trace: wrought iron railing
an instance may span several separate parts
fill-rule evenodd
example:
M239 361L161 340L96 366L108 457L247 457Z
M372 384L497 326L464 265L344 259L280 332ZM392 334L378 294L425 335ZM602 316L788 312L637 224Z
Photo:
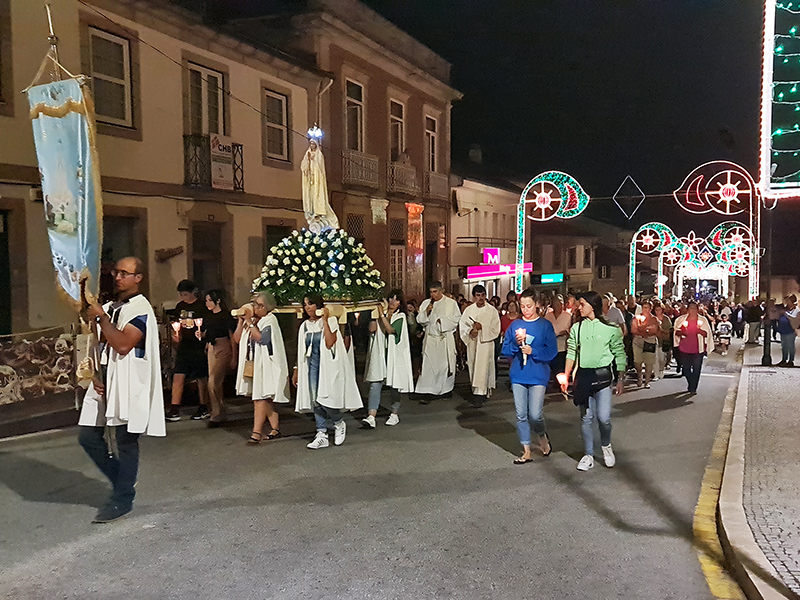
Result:
M233 186L235 191L244 191L243 151L243 144L233 143L232 146Z
M463 246L472 246L492 248L508 248L516 246L516 240L504 238L478 237L470 237L460 236L456 238L456 244Z
M428 171L424 171L423 190L425 198L446 200L449 196L449 179L447 175Z
M211 188L211 171L210 148L209 136L201 134L184 135L184 184L188 186L206 187Z
M394 162L390 162L388 166L387 188L387 192L403 193L415 196L419 194L419 187L417 183L417 172L415 167L402 163Z
M379 187L379 161L377 156L372 155L353 150L344 150L342 154L343 165L342 172L342 183L348 184L358 185L375 188Z

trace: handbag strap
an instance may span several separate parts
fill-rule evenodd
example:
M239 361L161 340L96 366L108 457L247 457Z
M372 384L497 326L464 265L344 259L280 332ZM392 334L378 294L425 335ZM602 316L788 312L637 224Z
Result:
M581 341L580 339L582 320L580 320L577 334L576 355L575 365L576 371L580 368L580 359Z

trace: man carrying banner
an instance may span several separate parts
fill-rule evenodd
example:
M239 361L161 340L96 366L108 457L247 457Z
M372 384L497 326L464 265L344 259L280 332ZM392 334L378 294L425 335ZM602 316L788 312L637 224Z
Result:
M112 483L113 491L108 502L94 518L93 523L111 522L132 511L139 461L138 435L165 436L164 408L160 374L159 340L155 315L148 301L138 290L144 276L142 260L129 256L118 261L112 273L118 294L116 301L104 305L90 304L86 312L87 321L95 321L100 328L99 367L86 393L79 421L79 443ZM106 426L114 431L116 442L116 456L110 453L104 435Z
M467 358L473 396L473 405L480 406L484 400L489 398L496 386L495 363L495 341L500 335L500 321L498 311L491 305L486 302L487 293L484 285L475 285L472 290L474 303L465 308L460 320L459 329L460 336L467 348Z

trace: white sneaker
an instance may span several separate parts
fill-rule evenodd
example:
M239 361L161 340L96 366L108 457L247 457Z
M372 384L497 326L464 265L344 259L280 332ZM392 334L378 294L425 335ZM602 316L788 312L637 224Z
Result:
M400 422L399 417L396 413L392 413L385 423L385 425L389 426L393 426L399 423Z
M603 455L605 467L611 468L615 465L616 459L610 443L608 446L602 446Z
M312 449L318 449L325 448L329 446L329 441L327 433L318 431L315 438L311 443L307 444L307 448Z
M587 471L594 467L594 461L593 456L589 455L584 455L577 465L577 470L582 471Z
M335 432L334 440L334 444L337 446L341 445L344 442L346 434L346 424L344 420L342 420L339 422L334 424Z
M362 419L362 422L369 427L374 429L376 426L376 421L374 416L369 414L366 418Z

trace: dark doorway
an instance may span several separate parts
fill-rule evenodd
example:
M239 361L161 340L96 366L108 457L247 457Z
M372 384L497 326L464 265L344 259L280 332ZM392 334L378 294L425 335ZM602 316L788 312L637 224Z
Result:
M192 248L191 263L192 271L191 278L200 290L204 292L213 289L224 289L224 282L222 270L222 223L198 221L192 223L191 233L192 237Z
M426 241L425 246L425 285L428 286L433 281L437 280L438 252L438 241Z
M11 272L9 250L8 212L0 212L0 334L11 334Z
M264 228L264 236L263 259L266 260L266 258L270 253L270 249L278 244L285 238L291 235L294 228L292 226L284 225L275 225L267 224Z
M114 294L114 280L111 273L117 261L128 256L143 257L141 244L138 237L139 225L139 219L135 217L105 215L103 219L103 247L101 257L100 290L101 301L111 300Z

